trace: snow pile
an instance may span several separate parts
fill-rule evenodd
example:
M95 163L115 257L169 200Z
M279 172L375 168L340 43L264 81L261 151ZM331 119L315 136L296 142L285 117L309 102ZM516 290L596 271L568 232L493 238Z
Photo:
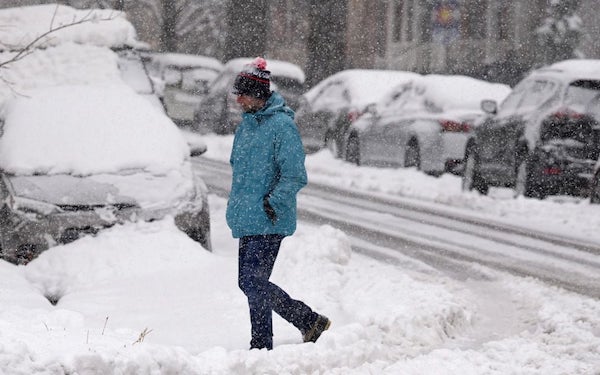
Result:
M35 88L42 87L79 84L84 85L105 85L111 82L122 82L118 65L118 57L114 52L107 48L90 45L82 45L71 43L67 43L58 46L35 50L23 59L8 65L0 71L0 76L5 82L0 85L0 102L12 97L22 95L27 95L28 91ZM0 53L0 62L10 59L10 53Z
M275 319L276 349L271 354L246 351L249 332L246 301L237 287L235 249L221 249L219 254L209 254L175 228L171 219L154 223L135 223L101 232L96 238L86 237L77 242L49 249L25 268L1 263L0 271L11 289L0 293L0 303L7 307L0 312L0 324L3 328L0 349L0 368L18 369L24 373L33 373L42 368L81 373L90 370L112 373L127 371L142 373L171 370L195 373L240 373L285 372L291 360L304 370L322 370L342 365L356 368L371 357L393 358L398 345L416 351L447 340L450 325L458 328L467 322L461 312L465 309L444 287L413 279L408 275L399 275L395 267L378 265L372 260L352 258L348 239L343 233L330 227L304 228L301 233L284 241L273 280L320 311L331 316L337 333L329 332L321 338L319 348L335 348L336 356L322 352L313 344L299 345L300 333L279 318ZM43 296L59 302L54 308ZM140 336L144 331L149 332L141 341Z
M107 86L64 86L28 91L29 97L18 97L0 106L0 113L4 120L3 135L0 139L0 165L12 174L56 174L61 173L85 175L132 169L145 170L155 173L163 173L180 167L189 154L189 149L182 135L169 118L157 111L150 103L127 86L123 84Z

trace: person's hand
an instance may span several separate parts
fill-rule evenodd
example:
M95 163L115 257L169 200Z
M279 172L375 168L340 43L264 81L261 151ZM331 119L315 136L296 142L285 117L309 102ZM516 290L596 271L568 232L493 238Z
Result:
M272 206L270 204L268 199L268 195L263 198L263 207L266 214L272 223L273 224L275 224L277 217L276 213Z

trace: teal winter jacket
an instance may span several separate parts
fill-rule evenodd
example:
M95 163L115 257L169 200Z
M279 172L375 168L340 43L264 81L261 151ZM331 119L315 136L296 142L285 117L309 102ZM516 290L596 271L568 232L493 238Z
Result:
M242 121L236 130L230 160L233 172L232 185L225 218L234 238L254 235L271 234L292 235L296 228L296 196L299 190L307 184L307 176L304 164L305 155L297 127L293 120L294 112L287 106L280 94L273 92L263 108L255 113L244 113ZM265 196L275 213L275 221L270 220L265 210L263 200Z

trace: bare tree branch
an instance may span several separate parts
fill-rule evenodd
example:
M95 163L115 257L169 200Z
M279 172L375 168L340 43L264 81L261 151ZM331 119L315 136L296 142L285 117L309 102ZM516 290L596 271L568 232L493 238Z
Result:
M57 5L50 24L50 29L40 35L34 39L24 47L19 50L17 54L10 59L6 61L0 63L0 69L3 68L7 65L13 63L22 59L32 53L37 45L45 38L53 33L66 28L93 21L107 21L115 19L115 16L109 15L109 17L96 19L90 16L93 14L93 10L91 10L83 17L79 20L74 20L70 23L62 25L55 27L53 26L56 15L58 9L58 5Z

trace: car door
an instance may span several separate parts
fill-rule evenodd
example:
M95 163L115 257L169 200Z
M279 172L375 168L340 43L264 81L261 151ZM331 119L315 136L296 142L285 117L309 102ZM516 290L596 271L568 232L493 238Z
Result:
M411 131L411 126L415 123L415 119L399 118L389 122L382 128L381 147L381 159L386 165L395 166L395 167L404 165L404 161L407 143L408 143Z
M309 104L312 109L311 121L314 123L306 126L310 126L310 132L307 132L313 143L319 143L325 147L325 141L328 130L332 127L340 111L348 105L349 99L349 95L343 81L336 80L329 83L318 92L311 100Z
M530 82L522 81L501 104L496 115L488 117L481 125L476 128L477 149L479 162L479 170L481 175L489 184L501 186L512 183L513 171L509 170L514 166L514 153L517 136L517 131L518 125L522 120L521 116L518 112L518 108L526 93Z
M385 117L375 117L367 123L361 123L362 127L360 130L359 140L360 150L360 155L361 163L368 165L383 165L381 144L383 136L383 130L385 125L389 118Z

